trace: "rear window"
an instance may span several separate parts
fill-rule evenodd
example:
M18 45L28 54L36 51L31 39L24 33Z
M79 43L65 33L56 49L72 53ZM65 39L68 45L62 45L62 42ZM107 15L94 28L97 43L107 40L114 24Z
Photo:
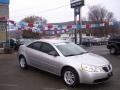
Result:
M110 40L113 40L120 39L120 36L112 36L111 35Z

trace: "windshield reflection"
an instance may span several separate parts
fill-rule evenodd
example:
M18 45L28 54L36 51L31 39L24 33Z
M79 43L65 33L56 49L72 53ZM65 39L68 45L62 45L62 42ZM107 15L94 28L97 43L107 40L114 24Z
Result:
M64 42L66 43L59 43L55 44L55 45L62 54L67 57L70 56L80 55L88 52L79 46L73 43L69 42Z

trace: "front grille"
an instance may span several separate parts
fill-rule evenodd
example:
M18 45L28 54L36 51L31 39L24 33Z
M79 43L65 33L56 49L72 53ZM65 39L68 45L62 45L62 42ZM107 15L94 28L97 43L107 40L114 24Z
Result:
M106 72L108 72L112 70L111 66L109 65L105 66L101 68Z
M103 67L103 69L106 73L107 72L109 71L107 67Z
M108 66L109 70L111 70L111 66L109 64Z

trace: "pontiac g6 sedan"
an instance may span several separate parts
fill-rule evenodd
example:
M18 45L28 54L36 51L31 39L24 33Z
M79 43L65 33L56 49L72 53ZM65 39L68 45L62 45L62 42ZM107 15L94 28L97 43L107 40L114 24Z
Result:
M29 44L25 45L21 45L18 52L19 58L19 64L22 69L24 69L28 67L29 66L35 67L40 69L54 74L62 77L66 85L69 86L73 87L79 84L80 83L85 83L90 84L99 83L108 80L112 75L112 66L109 61L104 58L104 57L91 53L88 52L79 46L71 42L62 40L48 39L43 39L35 41L34 41Z

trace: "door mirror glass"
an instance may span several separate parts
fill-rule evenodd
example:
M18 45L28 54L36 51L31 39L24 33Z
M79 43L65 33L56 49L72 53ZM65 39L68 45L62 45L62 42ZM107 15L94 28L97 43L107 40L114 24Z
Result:
M58 56L58 53L56 51L52 51L47 54L54 56Z

